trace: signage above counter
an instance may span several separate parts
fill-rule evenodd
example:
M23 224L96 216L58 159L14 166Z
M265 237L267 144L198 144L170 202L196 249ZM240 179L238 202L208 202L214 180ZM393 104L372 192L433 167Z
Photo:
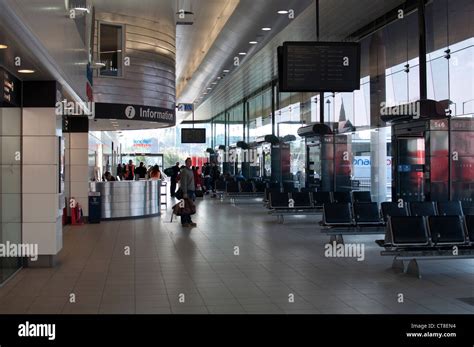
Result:
M0 105L4 106L21 107L21 82L15 77L0 67L0 81L2 88L0 95Z
M99 119L114 119L138 121L156 122L165 123L172 125L176 124L176 111L173 109L169 109L157 107L138 105L122 104L100 103L95 103L95 114L94 118Z

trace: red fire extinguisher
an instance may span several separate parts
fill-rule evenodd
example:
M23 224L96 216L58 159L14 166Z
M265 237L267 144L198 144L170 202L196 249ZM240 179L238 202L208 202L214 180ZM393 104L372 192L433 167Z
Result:
M82 225L84 224L83 219L83 215L81 206L76 200L73 196L69 201L69 205L71 210L71 224L74 225Z

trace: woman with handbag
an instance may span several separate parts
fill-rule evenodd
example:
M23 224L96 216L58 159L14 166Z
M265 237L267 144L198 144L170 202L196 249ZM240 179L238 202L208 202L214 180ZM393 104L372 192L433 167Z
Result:
M186 205L186 200L190 199L191 203L195 200L195 190L194 173L192 169L192 158L187 158L185 162L185 167L182 168L180 172L180 187L183 193L183 198ZM189 209L185 209L181 215L181 222L183 227L187 228L191 227L195 227L198 225L191 221L191 214Z

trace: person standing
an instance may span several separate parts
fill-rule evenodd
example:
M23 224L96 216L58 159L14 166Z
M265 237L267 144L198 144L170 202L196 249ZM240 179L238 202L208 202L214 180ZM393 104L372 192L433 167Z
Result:
M180 169L179 162L177 162L175 166L172 167L172 174L170 175L171 185L170 189L171 195L171 197L175 197L176 190L176 186L179 173L180 173Z
M122 164L119 163L117 167L116 174L117 177L121 179L119 180L123 180L123 171Z
M146 177L147 171L146 167L145 167L143 162L140 162L139 167L135 169L135 177L136 175L138 179L145 179Z
M185 162L185 167L182 168L180 174L180 187L183 192L183 199L189 199L193 201L195 200L195 190L194 173L192 169L192 158L187 158ZM191 221L191 215L181 215L181 222L183 227L187 228L191 227L195 227L198 225Z
M150 178L153 180L160 180L161 178L161 173L158 165L155 165L152 169L150 173Z
M132 160L129 160L129 164L126 166L125 173L125 179L131 181L133 181L135 177L135 167Z

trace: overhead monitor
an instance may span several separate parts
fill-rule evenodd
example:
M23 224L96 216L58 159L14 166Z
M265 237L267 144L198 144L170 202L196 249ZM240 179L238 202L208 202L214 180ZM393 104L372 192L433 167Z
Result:
M206 129L196 128L195 129L189 128L185 128L181 129L181 143L184 144L205 144L206 142Z
M360 44L349 42L286 42L278 50L279 84L280 92L352 92L360 88Z

